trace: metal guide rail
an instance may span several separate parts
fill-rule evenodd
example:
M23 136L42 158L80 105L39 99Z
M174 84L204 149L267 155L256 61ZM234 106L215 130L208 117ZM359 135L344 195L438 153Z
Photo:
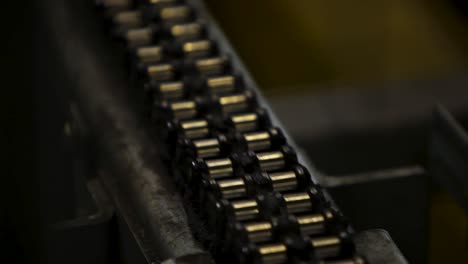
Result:
M187 205L194 213L193 220L204 227L192 227L194 235L208 249L217 262L250 263L364 263L364 259L355 253L351 229L339 211L334 207L318 185L312 179L306 167L298 161L298 156L279 127L274 126L267 110L263 108L257 95L245 82L242 75L230 61L230 57L219 49L217 39L208 38L209 25L190 4L177 0L104 0L99 3L114 35L123 43L129 59L132 76L136 76L134 85L145 93L152 122L157 128L164 159Z

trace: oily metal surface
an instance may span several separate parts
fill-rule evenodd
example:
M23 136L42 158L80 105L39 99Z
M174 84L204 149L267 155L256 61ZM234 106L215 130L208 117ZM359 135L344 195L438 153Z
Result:
M105 48L105 41L99 38L97 30L93 25L93 7L82 3L49 0L42 5L49 13L49 24L58 54L62 59L65 67L73 81L77 104L89 131L96 142L98 158L103 160L104 169L100 176L115 204L126 220L144 252L149 262L159 262L167 258L202 253L201 249L191 235L182 203L166 174L165 170L153 145L142 124L133 113L123 93L126 87L123 71L119 72L114 66L116 61Z

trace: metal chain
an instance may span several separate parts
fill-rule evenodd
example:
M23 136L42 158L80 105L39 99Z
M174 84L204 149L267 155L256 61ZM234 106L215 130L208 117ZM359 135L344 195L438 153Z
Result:
M194 234L206 247L218 262L249 263L325 263L329 264L364 263L363 259L355 254L350 228L340 212L331 205L324 196L320 186L313 182L307 169L299 163L294 149L289 145L280 128L273 125L267 112L258 102L256 94L244 84L242 77L231 64L229 57L218 50L217 40L208 38L209 22L203 23L192 6L177 0L150 0L146 1L116 0L105 0L100 3L115 35L124 43L131 69L137 76L137 88L145 91L152 122L156 125L166 163L176 184L202 227L194 228Z

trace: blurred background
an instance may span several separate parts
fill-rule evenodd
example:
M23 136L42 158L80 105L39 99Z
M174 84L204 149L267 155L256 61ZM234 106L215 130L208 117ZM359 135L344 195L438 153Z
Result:
M433 132L431 115L436 105L441 103L465 126L468 120L468 29L467 2L434 0L416 1L395 0L329 1L249 1L245 0L229 1L206 0L209 8L286 127L311 159L317 169L327 175L344 177L364 173L400 168L417 164L427 169L431 166L429 141ZM357 229L382 228L387 229L410 263L468 263L468 225L467 210L433 177L425 174L373 180L329 188L333 197Z
M331 0L289 1L206 0L207 5L287 129L325 178L333 197L357 230L380 228L387 230L410 263L468 263L468 214L466 205L468 186L462 186L461 194L446 186L441 179L428 172L433 166L431 155L436 120L432 117L436 105L443 105L453 116L461 128L468 129L468 3L463 0L376 0L342 1ZM62 209L68 207L56 197L67 194L61 183L61 164L54 157L59 156L64 113L53 119L37 118L55 114L54 106L47 103L57 99L49 86L52 78L57 89L60 85L60 69L56 66L44 67L55 60L53 51L46 50L43 25L35 10L40 1L32 5L11 1L6 8L17 12L7 12L3 18L9 32L4 35L6 48L4 65L13 70L4 81L2 135L5 147L4 171L1 195L0 230L0 253L8 263L32 263L45 254L41 242L44 231L40 224L46 218L54 219L50 204ZM465 161L465 184L468 177L468 147L459 154ZM423 169L414 173L388 173L396 170L415 167ZM372 177L376 173L385 177Z

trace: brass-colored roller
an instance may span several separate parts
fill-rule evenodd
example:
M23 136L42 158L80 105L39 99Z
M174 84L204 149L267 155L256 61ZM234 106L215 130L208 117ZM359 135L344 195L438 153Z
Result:
M250 220L258 218L260 214L260 210L259 205L256 200L252 199L248 199L250 200L240 200L232 201L230 204L233 211L233 214L236 220L242 221L246 220Z
M247 191L246 185L243 179L242 178L238 178L236 179L225 179L216 181L216 184L220 194L223 198L228 199L242 197L246 195Z
M179 40L184 40L201 38L203 34L203 26L199 23L188 23L184 24L180 24L174 25L170 28L170 33L173 38Z
M246 235L249 241L254 243L270 241L272 239L273 235L273 227L270 221L261 221L259 222L249 222L242 224L242 228Z
M200 74L209 76L211 75L215 75L222 74L224 71L227 65L228 61L226 57L216 57L212 58L200 59L195 62L195 65L196 69Z
M213 46L212 42L208 40L200 40L198 41L193 41L184 43L182 47L183 52L185 57L188 58L198 58L208 56L212 52Z
M173 116L178 119L186 119L195 117L198 111L197 110L197 106L195 102L190 100L188 101L183 101L171 102L169 106Z
M220 76L207 78L207 87L213 95L214 94L219 94L231 92L235 90L236 82L235 77L231 75L228 75L224 76Z
M281 151L274 151L272 152L266 152L258 153L257 152L256 157L259 163L260 168L264 171L267 171L279 169L283 168L285 166L285 162L284 155Z
M233 176L234 171L233 167L232 162L229 158L221 158L223 159L218 159L206 160L205 163L207 168L208 174L210 178L215 179L224 178Z
M310 196L309 193L305 192L301 192L299 193L295 193L285 194L284 193L282 197L284 202L289 213L296 213L309 211L312 208L313 204Z
M285 263L287 259L287 248L284 244L280 243L275 243L277 244L270 244L258 246L257 250L260 256L262 263L269 264L278 264Z
M143 46L145 47L140 47L136 49L136 54L140 62L147 63L154 63L159 62L162 60L163 56L163 52L161 47L159 46Z
M189 6L185 5L180 5L182 6L171 6L162 8L160 12L160 19L166 22L182 22L186 21L190 18L191 12L191 10Z
M122 11L115 14L113 18L113 23L119 27L122 28L130 28L141 27L143 24L141 12L137 10L125 10L127 11Z
M315 237L310 239L310 243L313 249L315 254L319 259L332 257L336 257L339 255L341 248L341 241L339 237L337 236L327 236L323 237Z
M319 234L325 232L325 223L326 219L324 215L322 214L308 214L304 215L296 216L296 220L302 235L306 236Z
M151 65L147 67L147 73L150 78L157 81L169 81L174 79L175 77L175 67L171 64L157 64L155 65Z
M246 131L250 131L258 129L258 115L255 113L247 113L243 114L235 114L230 117L230 121L234 126L237 131L242 132Z
M181 99L184 95L184 83L180 81L176 81L174 82L164 82L158 85L158 94L161 98L162 99L174 100Z
M209 139L203 139L193 140L193 144L195 148L197 157L201 158L205 158L218 156L221 150L220 144L218 140L219 139L213 138Z
M190 120L182 121L181 120L180 125L183 131L183 133L187 138L192 139L202 138L208 136L209 132L208 123L206 120L202 119L198 119L196 120Z
M297 189L298 185L298 183L297 176L295 171L285 171L283 172L267 173L268 176L271 181L272 186L273 190L278 191L288 191Z
M223 114L228 114L248 110L249 106L251 93L238 93L240 94L235 94L223 96L219 97L218 102L219 105Z
M265 150L271 147L271 140L270 135L269 133L265 131L260 131L262 132L255 132L247 133L243 134L243 137L246 144L247 144L248 150L256 151L261 150Z
M153 30L149 27L144 27L142 28L133 28L126 31L125 36L126 41L128 46L130 47L134 47L146 45L150 45L153 39Z

